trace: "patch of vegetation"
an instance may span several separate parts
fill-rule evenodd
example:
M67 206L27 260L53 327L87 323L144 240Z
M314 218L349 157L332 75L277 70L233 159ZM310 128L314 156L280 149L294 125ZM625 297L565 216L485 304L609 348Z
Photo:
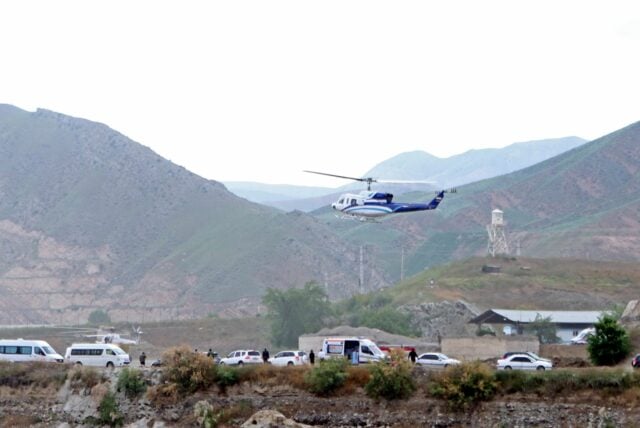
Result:
M529 333L535 335L539 340L541 344L549 344L556 343L560 342L560 338L556 334L556 327L551 318L551 316L547 317L541 317L540 314L537 314L535 320L527 325L525 329Z
M297 345L298 338L301 334L315 332L324 326L324 319L330 314L330 307L327 296L323 288L315 282L309 282L301 289L280 290L269 288L262 300L268 310L267 317L271 325L272 340L275 345L291 347Z
M119 372L117 386L118 391L124 391L125 395L130 398L134 398L139 396L146 391L147 385L142 373L140 370L126 367Z
M0 386L18 387L23 386L32 386L44 388L51 385L57 387L61 386L65 381L67 377L67 368L61 365L46 363L25 363L17 364L5 361L0 361Z
M95 367L87 367L76 365L71 369L69 375L70 381L72 388L91 388L98 384L106 381L106 378L103 373L98 371Z
M91 312L88 317L88 323L92 325L110 324L111 322L110 316L104 310L98 309Z
M194 352L186 346L171 348L164 353L162 359L165 363L165 368L163 374L165 380L177 385L180 391L192 393L199 390L205 390L215 383L216 375L216 368L212 359L203 354Z
M347 359L337 358L322 361L307 373L305 377L305 381L309 390L315 394L321 396L327 396L332 394L338 389L344 385L348 376L347 371L348 363Z
M434 377L429 386L430 394L435 397L447 400L449 408L456 410L462 410L467 409L477 404L482 401L490 400L495 395L497 388L497 384L495 380L493 371L487 366L481 363L476 362L474 363L466 363L449 367L442 373Z
M98 407L98 411L99 417L97 421L100 425L105 425L113 427L123 426L124 422L124 416L121 412L115 396L112 392L107 392L101 401Z
M408 398L415 391L416 387L415 383L412 377L412 365L407 361L402 352L393 352L391 355L391 364L385 362L374 364L371 369L371 377L365 388L367 395L373 398L384 398L388 400L401 399Z
M421 333L419 329L412 324L410 314L402 312L396 309L396 305L392 304L393 300L390 295L385 292L376 292L368 294L357 295L334 305L333 311L339 323L347 324L354 327L358 327L362 326L372 328L376 328L394 334L399 334L407 336L419 336Z
M237 384L239 380L238 370L233 368L221 365L216 366L215 381L216 385L224 392L227 387Z
M574 371L562 370L547 372L530 372L511 370L497 371L494 376L500 393L507 394L517 392L527 394L536 394L551 397L564 396L568 393L584 390L591 390L603 393L619 394L624 391L636 387L640 387L640 374L618 370L614 370L592 369L594 370Z
M609 315L605 315L594 325L596 333L588 337L587 342L587 350L589 354L589 358L594 365L604 365L611 366L618 363L628 356L631 350L631 343L629 335L613 316Z

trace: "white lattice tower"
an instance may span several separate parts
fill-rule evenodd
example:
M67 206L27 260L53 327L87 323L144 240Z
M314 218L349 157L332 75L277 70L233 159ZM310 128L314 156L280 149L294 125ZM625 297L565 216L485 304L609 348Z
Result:
M494 257L497 255L505 255L509 253L507 241L504 229L503 211L496 209L492 211L492 220L490 225L487 225L487 230L489 237L487 249L487 253Z

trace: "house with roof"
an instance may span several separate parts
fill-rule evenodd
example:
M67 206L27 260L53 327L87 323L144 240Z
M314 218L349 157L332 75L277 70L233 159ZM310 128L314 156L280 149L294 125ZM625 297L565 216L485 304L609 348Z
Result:
M592 327L606 311L564 311L530 310L494 309L489 309L469 321L469 323L473 323L479 325L486 324L494 326L494 329L498 330L498 326L504 335L512 335L523 334L527 325L540 319L549 318L552 323L556 326L556 335L560 338L562 342L568 342L583 330Z

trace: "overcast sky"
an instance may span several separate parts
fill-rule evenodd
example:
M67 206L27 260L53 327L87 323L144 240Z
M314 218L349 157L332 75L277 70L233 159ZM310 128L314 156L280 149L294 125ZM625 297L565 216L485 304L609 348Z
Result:
M422 150L444 158L474 148L501 147L516 142L575 135L591 140L640 120L640 1L362 1L110 1L20 1L0 2L0 101L32 111L39 107L101 122L194 172L209 179L335 186L344 182L300 172L304 169L359 176L384 159L405 151Z

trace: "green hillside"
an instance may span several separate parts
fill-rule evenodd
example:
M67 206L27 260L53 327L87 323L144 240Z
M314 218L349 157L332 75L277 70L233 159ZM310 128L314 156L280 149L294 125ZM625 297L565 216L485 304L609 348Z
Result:
M564 259L504 258L472 258L428 269L381 293L390 297L393 306L434 301L463 299L483 309L494 308L568 310L606 310L626 305L629 300L637 299L640 292L640 267L635 263L595 261ZM482 273L483 265L500 266L500 273Z
M135 317L136 300L144 300L144 308L183 307L182 313L205 314L217 310L215 305L250 298L255 304L266 287L293 287L314 280L327 285L329 294L336 297L348 295L358 288L357 259L358 247L338 237L331 228L312 217L298 213L288 214L238 198L218 182L204 179L162 158L150 150L102 124L43 110L31 113L6 105L0 105L0 194L0 221L9 221L8 232L20 226L25 232L0 234L0 258L5 269L0 272L0 288L6 298L26 290L55 287L63 294L67 282L81 282L79 276L99 270L100 290L80 288L73 293L86 293L74 306L87 309L106 306L131 308L125 317ZM67 248L63 261L44 260L39 251L17 251L18 246L37 246L45 237ZM369 287L386 286L384 274L371 265ZM20 274L20 284L14 284L15 268L31 272ZM86 267L89 251L97 267ZM40 315L46 303L39 302ZM45 268L56 272L43 273Z
M385 253L387 257L382 262L387 270L387 263L399 264L402 247L405 253L405 276L418 273L426 267L485 254L487 245L486 225L491 222L491 211L497 208L504 211L507 238L514 254L519 241L522 255L544 258L557 257L630 261L640 259L640 122L538 164L516 172L460 187L457 194L447 194L436 212L416 213L392 216L378 224L362 224L337 220L322 210L316 213L359 246L364 243L371 247L371 251ZM433 193L413 194L395 196L398 201L427 201L433 197Z

